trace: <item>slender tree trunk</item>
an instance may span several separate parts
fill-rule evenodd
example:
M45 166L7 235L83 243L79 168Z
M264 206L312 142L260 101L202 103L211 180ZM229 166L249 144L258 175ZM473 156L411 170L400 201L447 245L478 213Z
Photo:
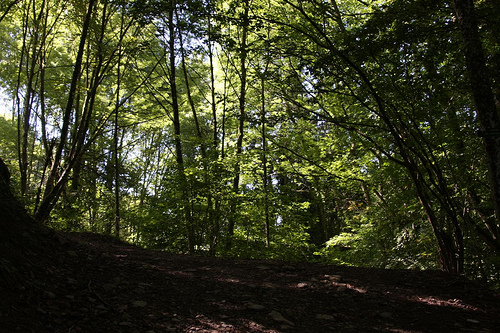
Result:
M219 157L219 136L218 123L215 78L213 43L210 39L212 36L212 26L211 15L208 18L208 34L209 38L208 45L208 50L210 73L210 91L212 120L212 142L209 152L210 157L211 165L209 172L212 180L209 185L209 197L208 203L209 207L210 237L209 253L211 256L215 256L219 238L221 225L221 214L220 210L221 206L221 198L217 195L213 195L217 189L222 184L219 184L220 168L218 161Z
M213 148L216 155L218 151L218 145L219 141L218 132L217 109L216 101L215 78L215 74L213 56L214 58L213 49L213 43L209 40L208 45L209 60L210 72L211 94L211 104L212 118L212 122ZM209 38L212 34L212 27L211 20L209 17L208 28L208 32Z
M330 236L329 231L327 218L324 199L324 195L323 193L319 193L318 197L319 213L319 221L321 228L322 233L321 236L322 237L321 241L324 242L328 241Z
M21 156L21 142L22 130L21 121L22 117L21 104L21 97L22 75L25 57L27 52L28 30L28 14L29 10L26 10L26 14L23 17L23 37L21 51L19 59L17 78L15 91L14 96L12 119L17 118L17 146L16 144L17 152L18 162L21 175L21 179L26 176L22 176L23 170Z
M207 159L207 148L205 144L203 135L199 121L198 114L192 94L191 89L190 79L187 68L186 61L186 57L183 38L181 30L179 26L178 31L178 36L181 58L181 65L186 87L186 92L189 104L191 109L196 130L196 137L198 138L199 142L203 168L205 169L204 181L204 185L207 186L209 182L207 176L209 173L208 167L210 163ZM211 207L212 203L211 192L208 193L207 204L208 210L207 215L210 216ZM176 11L176 16L178 22L179 20L177 10ZM188 235L194 232L188 230ZM190 246L190 248L191 253L194 249L193 247L192 251ZM194 238L194 235L189 236ZM205 218L206 221L209 218Z
M185 173L181 136L180 117L180 110L179 106L176 79L175 30L175 26L174 17L176 5L176 0L171 0L168 16L169 42L170 87L172 103L175 148L177 169L182 195L182 203L185 219L189 253L194 253L195 239L194 226L190 203L187 179Z
M269 189L269 180L268 163L267 156L268 152L267 133L266 125L267 121L266 112L265 88L265 84L267 69L267 63L266 67L261 77L261 125L262 155L263 179L264 203L265 225L265 231L266 247L269 247L270 243L270 218Z
M32 36L30 41L31 51L26 53L27 59L27 73L26 90L24 98L22 117L18 117L20 122L22 118L20 150L19 160L20 170L20 185L21 195L26 195L28 186L29 160L28 151L29 153L29 137L31 130L31 122L35 91L35 77L39 74L38 67L39 60L41 56L41 45L40 40L45 39L42 34L45 30L43 26L44 24L43 20L44 16L46 2L42 0L38 14L33 19L33 26L31 30ZM36 4L33 0L32 5L27 11L25 24L29 25L29 14L31 8L34 13L36 10Z
M121 77L121 60L122 54L121 45L120 43L118 51L117 76L117 84L115 104L114 117L113 142L113 146L114 174L115 178L114 191L115 221L115 237L120 238L121 219L120 208L120 171L119 136L119 121L120 99ZM124 17L122 12L121 18L120 29L120 36L123 36L124 24Z
M187 70L185 50L184 47L184 43L181 29L178 26L178 36L181 59L182 72L184 77L186 88L186 92L189 104L191 109L196 130L196 135L200 142L202 157L205 158L206 153L206 149L203 143L203 136L200 125L196 108L192 95L189 75ZM178 22L179 20L177 10L176 11L176 18Z
M238 133L236 145L236 150L233 186L234 197L231 204L230 211L230 217L228 223L228 234L227 249L229 250L232 246L232 239L234 232L239 191L241 166L240 161L242 150L244 134L244 129L246 114L245 108L246 104L247 65L246 65L248 49L247 48L247 43L249 20L249 1L245 0L243 5L244 9L242 27L242 34L240 46L240 78L241 82L239 100L239 112Z

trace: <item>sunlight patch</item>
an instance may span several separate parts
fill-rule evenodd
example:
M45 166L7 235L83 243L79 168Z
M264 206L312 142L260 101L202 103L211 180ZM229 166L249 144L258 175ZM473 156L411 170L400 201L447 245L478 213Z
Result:
M480 311L480 309L474 306L467 304L465 304L462 300L458 299L443 299L433 296L424 297L418 296L414 296L409 298L410 300L434 306L447 307L451 307L458 308L464 310Z

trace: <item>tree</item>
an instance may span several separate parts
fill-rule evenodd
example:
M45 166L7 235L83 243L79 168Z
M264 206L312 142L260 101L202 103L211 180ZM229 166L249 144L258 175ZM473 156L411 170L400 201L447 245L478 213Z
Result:
M410 49L404 40L391 41L400 48L389 53L381 53L370 46L370 42L365 43L368 47L364 50L358 48L358 44L361 39L357 27L370 28L370 22L356 22L352 20L340 25L338 7L324 7L308 2L296 2L290 1L286 3L294 10L298 18L297 23L282 22L283 30L309 41L298 56L297 82L306 94L302 101L295 102L308 112L316 113L326 120L356 133L365 141L364 145L387 156L392 162L404 166L413 182L414 188L434 233L440 249L443 268L448 271L459 273L463 270L464 252L463 235L458 206L452 189L439 159L424 127L419 126L424 123L415 111L417 104L407 99L402 92L406 89L404 81L399 81L397 76L377 76L372 74L376 71L384 73L386 66L391 66L392 70L404 77L413 72L404 72L411 64L405 60L405 53L400 52L401 48ZM431 20L433 8L415 4L414 10L407 12L411 15L425 11ZM403 2L395 2L386 13L389 18L394 12L401 16ZM344 96L344 101L339 103L334 99L321 97L338 94ZM390 133L390 147L379 139L384 137L384 133ZM350 113L344 111L346 107L342 106L346 100L351 100ZM412 70L417 74L421 71L417 64ZM340 113L331 112L341 104ZM374 25L376 31L380 32L380 25ZM301 103L312 103L316 106L312 107ZM418 39L423 35L409 35ZM353 121L355 113L358 121ZM374 14L368 17L378 17ZM410 82L414 82L410 75Z
M63 118L61 132L52 164L47 179L47 185L44 191L44 195L40 204L35 211L35 219L42 222L46 220L57 201L62 191L68 180L71 171L81 151L88 124L87 119L83 119L79 133L79 138L75 138L72 148L72 155L70 155L62 172L59 169L62 163L63 152L67 141L71 118L76 94L77 94L77 87L80 76L86 42L94 7L94 0L90 0L86 10L76 59L70 87L68 94L68 98Z
M188 248L190 253L194 252L194 224L191 211L184 162L181 137L180 115L180 111L178 99L178 94L176 80L176 34L175 23L176 1L172 0L168 9L168 20L167 24L169 35L168 45L170 77L171 101L173 115L174 137L176 157L179 181L182 193L183 207L185 217L186 229L188 241Z
M496 249L500 254L500 119L487 67L475 12L474 3L472 0L455 0L454 2L456 15L463 39L466 63L471 85L471 88L477 110L477 120L479 124L480 136L482 136L486 154L488 161L489 181L491 193L491 198L495 212L495 220L492 221L488 219L484 221L487 227L488 233L483 233L488 240Z
M244 131L246 112L247 73L248 35L249 23L249 0L244 0L242 6L242 12L240 15L241 33L239 37L239 71L240 87L238 99L238 130L235 155L235 160L233 186L234 198L231 204L231 210L228 225L228 241L226 247L228 250L232 247L231 240L234 233L237 205L239 191L241 171L240 166L241 161L240 160L242 152L244 135Z

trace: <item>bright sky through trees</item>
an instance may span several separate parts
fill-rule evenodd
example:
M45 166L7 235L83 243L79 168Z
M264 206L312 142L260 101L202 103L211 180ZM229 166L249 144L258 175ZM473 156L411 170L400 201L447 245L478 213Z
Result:
M4 116L6 118L10 117L12 114L12 110L11 112L12 107L11 100L5 95L4 91L1 91L0 89L0 115Z

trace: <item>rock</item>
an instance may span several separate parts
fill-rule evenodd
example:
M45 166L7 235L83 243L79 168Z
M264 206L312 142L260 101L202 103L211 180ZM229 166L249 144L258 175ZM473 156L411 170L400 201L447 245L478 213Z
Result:
M347 290L347 287L345 286L340 286L337 288L337 292L343 292Z
M137 287L139 288L135 288L133 291L138 294L145 294L146 292L144 288L142 287Z
M479 324L480 322L478 320L472 319L467 319L466 321L469 323L475 324Z
M385 319L392 319L393 317L392 313L388 312L382 312L381 314L380 312L380 317L384 318Z
M134 301L132 304L133 307L145 307L147 306L147 302L138 300L139 301Z
M53 292L49 291L45 291L44 294L45 297L49 299L55 299L56 297L56 296Z
M248 302L246 306L247 308L247 309L251 310L260 311L265 309L265 306L262 305L249 302L249 304Z
M317 314L316 317L316 319L325 320L334 320L335 318L334 316L325 314Z
M107 291L111 291L117 287L117 285L113 283L105 283L103 286L103 288Z
M130 326L128 327L132 326L132 323L130 322L120 322L119 325L122 326Z
M308 284L303 282L299 283L297 285L298 288L304 288L308 287Z
M340 275L325 275L325 279L326 277L329 281L334 282L342 282L343 280L342 276Z
M269 313L269 316L275 321L287 324L287 325L294 326L294 323L284 318L282 314L277 311L274 310Z
M262 270L270 270L271 268L270 266L264 265L259 265L261 266L257 266L256 268Z

